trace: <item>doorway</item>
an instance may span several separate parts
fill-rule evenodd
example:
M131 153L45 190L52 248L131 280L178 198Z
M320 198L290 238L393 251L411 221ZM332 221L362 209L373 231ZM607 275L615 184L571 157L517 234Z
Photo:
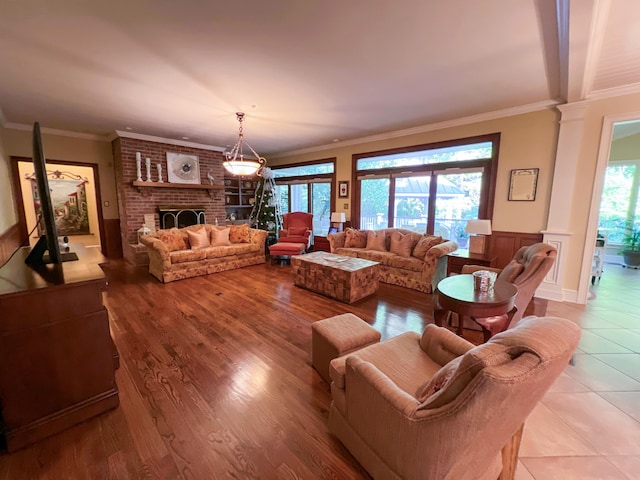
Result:
M598 265L597 256L604 254L604 272L609 268L622 268L623 261L619 251L625 237L631 229L640 227L640 205L638 201L640 197L640 120L637 114L604 118L602 136L597 165L594 193L584 251L585 254L580 285L580 294L585 294L585 299L594 298L589 287L589 282L594 280L593 268ZM604 252L600 247L604 243ZM602 276L606 280L606 272Z

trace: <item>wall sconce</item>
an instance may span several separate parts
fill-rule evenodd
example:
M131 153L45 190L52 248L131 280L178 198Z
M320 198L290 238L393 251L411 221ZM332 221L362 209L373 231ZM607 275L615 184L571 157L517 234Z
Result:
M332 212L331 215L331 227L333 228L337 228L338 233L339 232L343 231L343 226L346 221L346 214L343 212Z
M468 220L466 227L465 232L470 234L469 243L469 252L473 254L484 254L486 246L486 237L492 233L490 220Z

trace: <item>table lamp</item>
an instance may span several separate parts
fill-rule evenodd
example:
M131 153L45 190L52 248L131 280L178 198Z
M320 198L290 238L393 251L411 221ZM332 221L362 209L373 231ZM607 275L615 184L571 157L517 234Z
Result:
M346 221L346 216L344 212L332 212L331 215L331 227L333 227L337 228L338 233L339 232L343 231L343 226Z
M469 243L469 252L475 254L484 254L486 245L486 237L492 233L490 220L484 220L479 219L475 220L468 220L466 227L465 232L470 234Z

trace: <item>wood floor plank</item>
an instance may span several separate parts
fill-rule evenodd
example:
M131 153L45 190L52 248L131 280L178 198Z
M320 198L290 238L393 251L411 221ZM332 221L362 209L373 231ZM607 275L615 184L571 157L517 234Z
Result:
M348 305L294 286L290 267L264 264L161 285L142 268L135 268L114 260L104 267L110 283L104 299L110 314L112 335L120 354L121 366L115 377L121 394L119 408L17 452L0 456L0 480L61 478L148 479L367 479L367 474L340 443L328 433L327 422L331 397L329 387L310 366L311 323L330 316L352 311L380 331L384 340L409 330L420 332L432 321L432 296L395 286L382 285L376 295Z

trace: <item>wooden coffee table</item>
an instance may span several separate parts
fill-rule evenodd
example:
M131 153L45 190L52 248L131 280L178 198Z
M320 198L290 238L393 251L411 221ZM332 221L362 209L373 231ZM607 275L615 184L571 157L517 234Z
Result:
M507 329L517 309L514 304L517 293L517 289L512 283L497 279L493 289L488 292L482 292L474 290L473 275L462 274L445 278L438 283L435 294L434 318L436 325L443 326L449 312L458 313L458 335L462 336L463 320L465 316L470 318L482 327L485 342L489 340L492 336Z
M378 287L378 262L338 255L320 251L303 255L291 256L291 262L295 285L340 301L350 304L375 293Z

